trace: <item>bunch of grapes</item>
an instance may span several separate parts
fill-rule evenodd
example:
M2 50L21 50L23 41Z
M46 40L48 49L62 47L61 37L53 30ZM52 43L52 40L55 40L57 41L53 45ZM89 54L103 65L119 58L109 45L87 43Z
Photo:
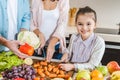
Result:
M14 80L16 78L24 78L26 80L33 80L36 76L35 77L36 73L33 67L29 65L23 64L19 66L15 66L11 68L13 69L9 70L7 70L2 73L4 79L7 80L9 79Z

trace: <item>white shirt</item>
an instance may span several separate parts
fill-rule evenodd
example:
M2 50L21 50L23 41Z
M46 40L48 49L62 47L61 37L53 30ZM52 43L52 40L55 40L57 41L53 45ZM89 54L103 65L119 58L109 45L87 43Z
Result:
M8 38L6 39L10 40L14 40L15 39L15 35L17 32L17 0L8 0L7 3L7 8L8 22ZM6 51L10 49L6 48L5 48Z
M8 21L9 26L8 29L8 40L14 40L15 35L17 32L17 0L8 0L7 7Z
M59 19L59 9L57 5L56 8L52 10L43 10L42 13L42 22L41 27L39 27L41 32L44 34L46 42L48 40L56 28L58 19Z

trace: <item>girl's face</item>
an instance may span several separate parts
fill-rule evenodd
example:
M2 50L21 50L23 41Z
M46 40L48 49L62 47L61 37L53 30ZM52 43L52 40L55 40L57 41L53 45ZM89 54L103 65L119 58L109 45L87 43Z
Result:
M85 13L87 14L79 14L77 20L76 24L77 28L79 34L81 34L82 39L85 40L88 38L89 38L89 36L93 33L95 28L96 28L96 24L93 18L94 18L94 14L90 13Z

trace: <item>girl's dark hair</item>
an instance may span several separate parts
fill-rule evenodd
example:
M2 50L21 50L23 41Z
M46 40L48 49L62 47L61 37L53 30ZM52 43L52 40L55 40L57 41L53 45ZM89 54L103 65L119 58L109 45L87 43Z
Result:
M83 8L80 8L76 14L75 22L77 22L77 19L80 14L91 13L95 14L94 15L94 21L97 22L97 18L96 13L94 10L87 6Z

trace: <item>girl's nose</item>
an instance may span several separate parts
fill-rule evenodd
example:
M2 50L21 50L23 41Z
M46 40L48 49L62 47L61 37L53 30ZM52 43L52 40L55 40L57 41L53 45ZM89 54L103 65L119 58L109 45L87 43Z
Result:
M87 30L87 26L85 25L83 25L82 28L83 30Z

